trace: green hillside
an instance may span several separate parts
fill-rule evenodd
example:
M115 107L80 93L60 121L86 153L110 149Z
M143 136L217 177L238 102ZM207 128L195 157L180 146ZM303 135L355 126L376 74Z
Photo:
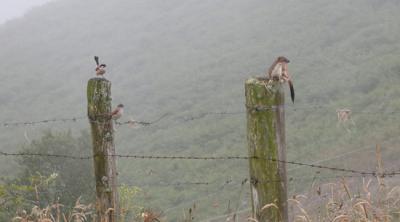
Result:
M287 97L287 123L288 159L305 162L313 162L328 159L324 164L362 169L374 169L372 152L376 143L382 143L385 159L389 164L397 159L393 150L398 144L400 96L400 25L400 2L393 0L316 1L204 0L167 1L157 0L152 1L140 0L100 1L58 0L31 11L23 17L0 26L0 59L2 83L0 89L0 122L35 120L86 115L86 84L88 79L94 76L94 54L108 65L106 77L112 81L113 104L124 103L127 115L123 119L151 120L168 113L166 117L156 124L137 128L121 127L117 129L117 153L142 154L217 156L236 155L247 155L246 143L245 114L225 115L201 115L207 112L244 112L244 80L250 76L263 75L276 56L285 54L291 61L289 70L293 78L297 98L293 106ZM136 184L148 193L142 204L164 210L171 221L199 197L199 217L205 218L224 213L229 200L236 204L241 181L248 175L247 161L165 161L121 159L119 165L121 183ZM43 129L80 131L89 127L85 120L77 123L24 127L1 127L1 151L17 151L30 139L39 138ZM352 109L355 126L348 125L349 131L337 125L335 109L345 107ZM210 186L156 186L163 183L172 183L181 181L213 181ZM9 158L0 157L1 175L11 176L10 169L18 165ZM289 171L289 177L314 177L314 170L301 168ZM299 182L292 182L289 187L292 192L302 191ZM237 184L220 189L224 182L232 178ZM241 209L248 206L240 203Z

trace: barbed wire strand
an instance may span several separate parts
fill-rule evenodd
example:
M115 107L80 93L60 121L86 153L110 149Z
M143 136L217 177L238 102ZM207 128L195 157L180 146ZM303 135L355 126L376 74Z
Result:
M203 161L212 160L239 160L260 159L292 165L300 166L304 166L308 167L341 172L354 174L367 175L371 175L375 176L379 175L383 177L386 176L394 176L400 174L400 171L393 171L389 172L379 173L375 171L366 171L327 166L311 163L304 163L296 161L288 161L271 158L252 157L244 156L210 156L206 157L202 156L174 156L140 155L131 155L115 154L113 155L108 155L108 157L123 158L141 159L154 160L205 160ZM0 156L35 156L57 158L73 159L77 159L83 160L92 159L98 156L107 156L105 155L75 156L69 155L57 154L35 153L9 153L0 151Z
M147 126L147 125L151 125L157 123L166 117L170 115L169 113L166 113L164 114L158 118L152 121L146 122L147 121L142 121L130 120L123 122L116 122L117 125L132 125L137 124Z
M0 126L8 128L9 127L18 127L22 126L23 127L37 125L41 125L55 123L75 123L82 120L86 120L89 118L85 116L77 116L79 117L63 118L53 118L35 121L29 121L9 122L2 122L1 121ZM115 122L117 126L118 125L132 125L136 124L143 125L145 126L154 124L160 121L169 115L169 113L164 114L158 118L152 121L141 121L131 120L124 122ZM98 121L91 121L89 122L95 122L102 123L104 122Z
M35 121L29 121L11 122L2 122L1 121L0 126L6 127L10 127L15 126L15 127L20 126L29 126L41 124L47 124L57 122L64 122L62 123L71 122L76 122L80 120L87 119L87 117L79 116L78 117L64 118L53 118Z
M326 162L337 159L344 157L347 157L351 155L352 154L358 153L362 151L368 152L372 152L376 150L370 150L371 148L369 147L367 148L363 148L355 150L338 155L328 158L321 160L317 160L319 161L312 162L312 164L319 164L325 162ZM290 168L286 171L291 171L299 169L305 166L296 166L298 167Z
M43 120L33 121L28 121L6 122L0 122L0 126L4 127L8 127L29 126L41 124L49 124L57 122L65 123L70 122L76 122L79 120L83 120L88 118L85 116L76 116L78 117L62 118L48 118ZM245 110L241 110L237 111L225 111L205 112L192 116L182 116L177 118L185 121L191 121L203 118L207 116L229 115L233 115L244 114L247 112ZM332 113L336 113L336 108L331 106L313 105L294 106L290 106L284 105L287 109L292 111L307 110L311 109L315 111L322 109L333 109ZM145 126L155 124L171 114L165 113L160 117L155 120L151 121L142 121L130 120L123 122L117 122L117 125L124 125L139 124ZM355 110L351 110L352 114L371 115L395 115L400 114L400 111L375 111L361 110L359 111Z
M206 186L219 185L217 189L222 190L228 185L241 185L241 189L243 189L243 186L252 180L247 177L243 179L229 179L222 181L184 181L169 183L170 182L148 183L141 184L131 183L121 183L116 186L119 187L137 187L141 188L144 187L148 188L155 187L175 187L173 188L182 187L193 187ZM345 178L363 178L372 177L372 175L360 176L362 175L345 175L323 176L318 174L311 177L289 177L287 181L289 182L308 181L327 180L336 179L334 180ZM263 181L257 181L258 184L278 183L283 182L280 180L267 180ZM59 186L49 185L48 187L52 189L64 190L67 186ZM53 190L48 192L54 192Z

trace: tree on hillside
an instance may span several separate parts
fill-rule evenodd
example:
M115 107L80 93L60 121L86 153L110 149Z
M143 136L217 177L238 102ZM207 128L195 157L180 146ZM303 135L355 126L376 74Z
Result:
M77 159L63 158L44 156L22 156L17 160L20 166L20 173L17 179L17 184L34 186L38 186L38 193L31 192L31 196L26 198L36 200L41 207L45 206L52 203L57 200L67 206L73 206L76 200L81 196L86 201L92 201L94 190L94 183L92 165L92 159ZM91 154L90 135L86 132L82 132L79 137L72 136L70 132L64 132L56 133L48 131L39 139L34 141L28 146L23 148L21 153L31 153L52 154L72 156L87 156ZM42 177L47 177L51 175L56 178L51 186L43 186Z

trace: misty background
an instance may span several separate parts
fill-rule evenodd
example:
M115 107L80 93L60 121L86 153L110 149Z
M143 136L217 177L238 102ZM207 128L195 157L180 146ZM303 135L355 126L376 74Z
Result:
M400 25L400 2L396 0L315 1L205 0L145 0L96 1L92 0L60 0L50 1L1 1L0 17L0 76L2 80L0 90L0 152L44 152L83 155L91 152L89 124L86 120L74 122L60 122L13 127L7 123L86 116L86 85L89 78L94 77L94 55L98 55L107 66L106 78L112 81L113 106L123 102L126 108L125 114L121 121L136 120L150 121L166 115L162 120L151 126L119 127L116 132L116 153L146 155L243 156L247 154L244 97L244 81L251 76L262 76L277 56L284 55L290 59L289 71L292 76L296 93L295 105L291 103L286 91L286 130L288 159L308 163L318 162L330 166L342 166L362 170L373 170L375 144L382 144L384 163L390 171L396 169L399 126L400 96ZM241 181L248 176L248 161L155 161L118 159L119 183L141 188L134 202L143 207L151 207L166 212L169 221L178 221L184 209L197 202L199 219L206 219L226 213L228 203L237 204L241 210L250 208L248 190L238 197ZM87 202L93 199L91 162L72 162L40 158L15 158L0 156L0 172L2 184L29 185L33 174L47 176L57 172L60 178L45 199L50 202L59 196L61 202L71 206L79 195ZM289 194L302 193L321 172L303 167L293 169L289 168L288 177L295 178L289 182ZM340 108L351 108L354 125L338 125L336 111ZM162 186L181 181L212 181L209 186ZM18 207L14 204L0 214L4 218L10 218ZM203 115L221 112L238 113L233 115ZM334 176L338 174L323 171L323 175ZM225 181L236 181L225 186Z
M34 7L40 6L53 0L1 0L0 3L0 24L1 24L9 20L14 19L21 17L28 11Z

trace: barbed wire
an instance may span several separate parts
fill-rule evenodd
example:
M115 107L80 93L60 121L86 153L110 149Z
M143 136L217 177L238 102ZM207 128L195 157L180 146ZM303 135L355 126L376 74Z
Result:
M90 119L88 117L84 116L77 116L79 117L63 118L54 118L35 121L30 121L10 122L2 122L1 121L0 126L5 127L24 127L36 125L41 125L55 123L75 123L82 120L86 120ZM152 121L142 121L130 120L125 122L121 122L115 121L116 126L117 125L133 125L137 124L146 126L154 124L160 121L164 118L170 114L166 113L157 119ZM104 122L88 120L90 121L91 122L95 122L102 123Z
M41 120L33 121L27 121L5 122L0 122L0 126L5 127L33 126L33 125L57 123L68 123L66 122L74 123L80 120L89 119L85 116L76 116L78 117L62 118L49 118ZM208 116L214 116L235 115L244 114L247 112L244 110L240 110L236 111L225 111L205 112L201 113L191 116L181 116L177 119L181 119L185 122L204 118ZM284 105L284 107L291 111L308 110L312 109L314 111L322 109L335 109L331 112L336 112L336 108L332 106L315 105L312 104L308 105L295 106L291 105ZM152 121L142 121L130 120L122 122L116 122L117 125L132 125L137 124L146 126L158 123L160 121L166 117L170 115L170 113L165 113L158 118ZM351 110L352 114L371 115L395 115L400 114L400 111L375 111L361 110L359 111L355 110Z
M92 159L95 156L78 156L59 154L55 154L45 153L47 154L41 153L9 153L1 151L0 152L0 156L20 156L39 157L50 157L67 159L84 160Z
M146 121L142 121L130 120L123 122L116 122L116 125L133 125L137 124L145 126L151 125L157 123L169 115L171 114L168 113L166 113L164 114L155 120L147 122Z
M131 183L122 183L115 185L120 188L125 187L133 187L141 189L149 190L153 187L170 187L175 189L182 187L195 187L196 190L199 186L203 187L214 186L218 191L222 191L230 186L240 185L243 190L243 186L249 183L265 184L272 183L280 183L284 181L280 180L265 180L255 181L246 177L247 178L241 179L228 179L221 181L189 181L171 182L145 183L141 184ZM324 180L335 180L349 178L355 178L359 179L363 178L372 177L372 175L367 176L355 175L342 175L326 176L316 175L311 177L290 177L286 180L289 183L309 181L313 183L317 182L322 183L328 183ZM39 193L53 193L59 191L63 191L69 187L57 185L47 185L47 186L40 188L36 191ZM89 186L94 189L96 187L93 185ZM55 190L47 190L49 189L57 189Z
M187 181L168 183L170 182L148 183L143 184L127 183L122 183L117 186L148 187L170 187L191 186L199 186L222 185L243 185L248 183L249 181L253 183L263 184L274 183L280 183L284 181L280 180L263 180L253 181L249 178L239 179L229 179L222 181ZM342 175L322 176L318 174L311 177L288 177L286 182L292 183L290 182L307 181L317 181L348 178L357 179L377 177L373 175ZM393 178L393 176L388 176L389 178Z
M185 181L173 182L141 183L143 184L135 183L121 183L116 186L119 187L136 187L140 188L144 187L146 188L157 187L194 187L205 186L203 187L212 186L224 187L227 185L244 185L248 183L252 179L246 178L242 179L228 179L221 181ZM353 178L363 178L372 177L372 175L363 176L359 175L344 175L326 176L316 175L311 177L291 177L287 178L287 182L292 183L290 182L307 181L318 181L334 179ZM278 183L284 182L281 180L260 180L256 182L259 184ZM64 186L50 186L53 188L67 188Z
M34 157L41 156L39 157L61 158L68 159L85 160L92 159L99 156L107 157L124 158L140 159L155 160L205 160L203 161L212 160L240 160L259 159L281 163L290 165L303 166L320 169L326 170L335 171L346 173L357 174L365 176L369 175L382 177L399 175L400 171L396 171L386 172L380 173L376 171L366 171L327 166L311 163L304 163L295 161L291 161L281 160L273 158L265 158L253 156L254 157L242 156L210 156L206 157L202 156L172 156L150 155L132 155L128 154L100 155L77 156L69 155L58 154L40 153L9 153L0 151L0 156L29 156Z
M362 148L354 150L334 156L324 159L313 162L313 164L319 164L323 162L326 162L341 158L348 157L353 154L361 152L372 152L376 150L370 150L371 148L369 147L367 148ZM288 169L287 171L292 171L300 168L304 166L296 166L296 167Z
M11 122L2 122L1 121L0 126L6 127L10 127L15 126L15 127L22 126L29 126L41 124L46 124L58 122L64 122L62 123L71 122L76 122L80 120L87 119L87 117L79 116L78 117L64 118L53 118L35 121L29 121Z
M171 187L175 188L180 187L194 187L205 186L203 187L210 186L217 186L218 189L221 190L227 187L227 185L240 185L242 186L248 183L252 179L246 178L238 180L239 179L228 179L221 181L186 181L172 182L144 183L140 184L136 183L123 183L117 184L117 187L134 187L141 188L145 187L146 189L154 187ZM324 176L302 177L290 177L286 180L289 182L304 181L313 181L331 179L354 178L365 178L359 175L340 175L335 176ZM41 185L36 185L41 189L52 189L61 190L68 189L68 187L64 185L65 186L59 185L46 185L45 187L41 187ZM258 184L277 183L283 182L280 180L266 180L262 181L257 181ZM91 189L95 187L94 183L93 185L90 185ZM47 191L49 192L55 192L54 191ZM38 192L44 192L43 190Z
M235 111L231 112L225 111L221 111L223 112L207 112L201 113L195 116L185 116L181 117L181 118L184 122L191 121L204 118L208 116L216 116L221 115L219 116L228 115L233 115L244 114L247 112L245 111Z

